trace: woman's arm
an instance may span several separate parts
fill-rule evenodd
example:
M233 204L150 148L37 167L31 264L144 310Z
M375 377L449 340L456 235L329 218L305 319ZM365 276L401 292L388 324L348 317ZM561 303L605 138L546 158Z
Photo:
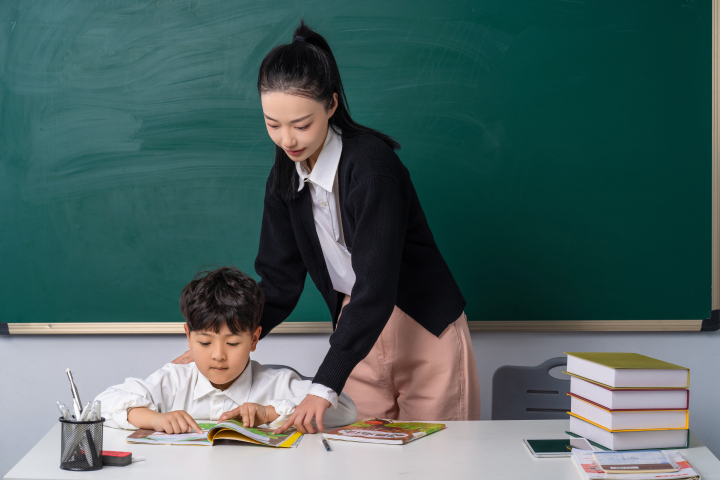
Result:
M355 230L352 245L352 265L356 278L351 294L351 301L343 308L342 317L330 339L331 346L313 381L325 385L340 393L347 379L354 368L370 351L380 335L393 311L397 297L398 285L408 214L406 195L393 177L375 174L370 175L353 187L348 196L348 203L355 220Z
M261 278L259 285L264 294L265 300L261 323L262 329L261 338L268 334L274 327L281 323L291 314L298 302L304 287L307 271L295 238L288 208L284 201L270 192L270 185L273 175L272 171L266 185L266 189L258 255L255 261L255 270Z
M356 279L351 295L351 301L343 308L342 317L330 339L331 347L312 382L329 387L340 393L353 369L370 351L380 335L394 309L408 214L407 203L395 179L381 175L369 175L348 194L349 206L355 219L356 227L352 249L352 264ZM322 419L329 406L327 400L309 394L297 407L291 416L277 431L281 432L294 425L301 431L315 432L311 422L315 419L319 429L323 432Z

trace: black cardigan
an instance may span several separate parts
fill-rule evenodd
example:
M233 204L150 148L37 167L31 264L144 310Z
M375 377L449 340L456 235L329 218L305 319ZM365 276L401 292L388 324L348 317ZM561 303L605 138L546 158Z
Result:
M333 289L316 231L309 188L303 188L294 200L286 201L271 192L272 171L266 186L259 251L254 264L266 299L261 322L263 337L290 315L300 298L308 272L328 305L335 330L330 339L331 347L313 380L340 393L353 369L369 352L380 335L396 305L437 337L462 314L466 303L434 240L407 170L393 150L377 136L364 134L353 138L343 138L343 147L338 169L339 205L344 236L356 278L349 304L344 308L341 321L337 321L344 295Z

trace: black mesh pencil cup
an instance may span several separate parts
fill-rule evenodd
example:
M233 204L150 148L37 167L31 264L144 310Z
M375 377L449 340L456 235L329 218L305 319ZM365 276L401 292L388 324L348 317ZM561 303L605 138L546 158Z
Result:
M60 416L61 427L61 459L60 468L65 470L82 471L98 470L102 468L103 428L104 417L93 421L78 421L66 420Z

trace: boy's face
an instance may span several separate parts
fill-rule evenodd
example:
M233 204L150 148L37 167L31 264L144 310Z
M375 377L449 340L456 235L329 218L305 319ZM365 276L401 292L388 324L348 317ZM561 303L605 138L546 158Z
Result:
M218 334L212 331L190 331L185 323L185 330L189 344L189 349L192 351L197 368L211 383L214 387L223 390L229 387L235 379L239 377L248 363L250 352L254 351L258 342L261 330L259 326L252 333L248 331L237 334L232 334L226 325Z

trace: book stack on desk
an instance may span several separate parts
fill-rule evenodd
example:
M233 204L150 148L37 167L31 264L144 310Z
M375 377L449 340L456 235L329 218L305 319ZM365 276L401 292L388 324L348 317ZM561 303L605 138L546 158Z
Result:
M635 353L583 352L565 352L568 356L567 372L571 377L570 391L571 403L570 432L594 442L610 450L628 450L682 448L688 447L689 429L689 369Z

